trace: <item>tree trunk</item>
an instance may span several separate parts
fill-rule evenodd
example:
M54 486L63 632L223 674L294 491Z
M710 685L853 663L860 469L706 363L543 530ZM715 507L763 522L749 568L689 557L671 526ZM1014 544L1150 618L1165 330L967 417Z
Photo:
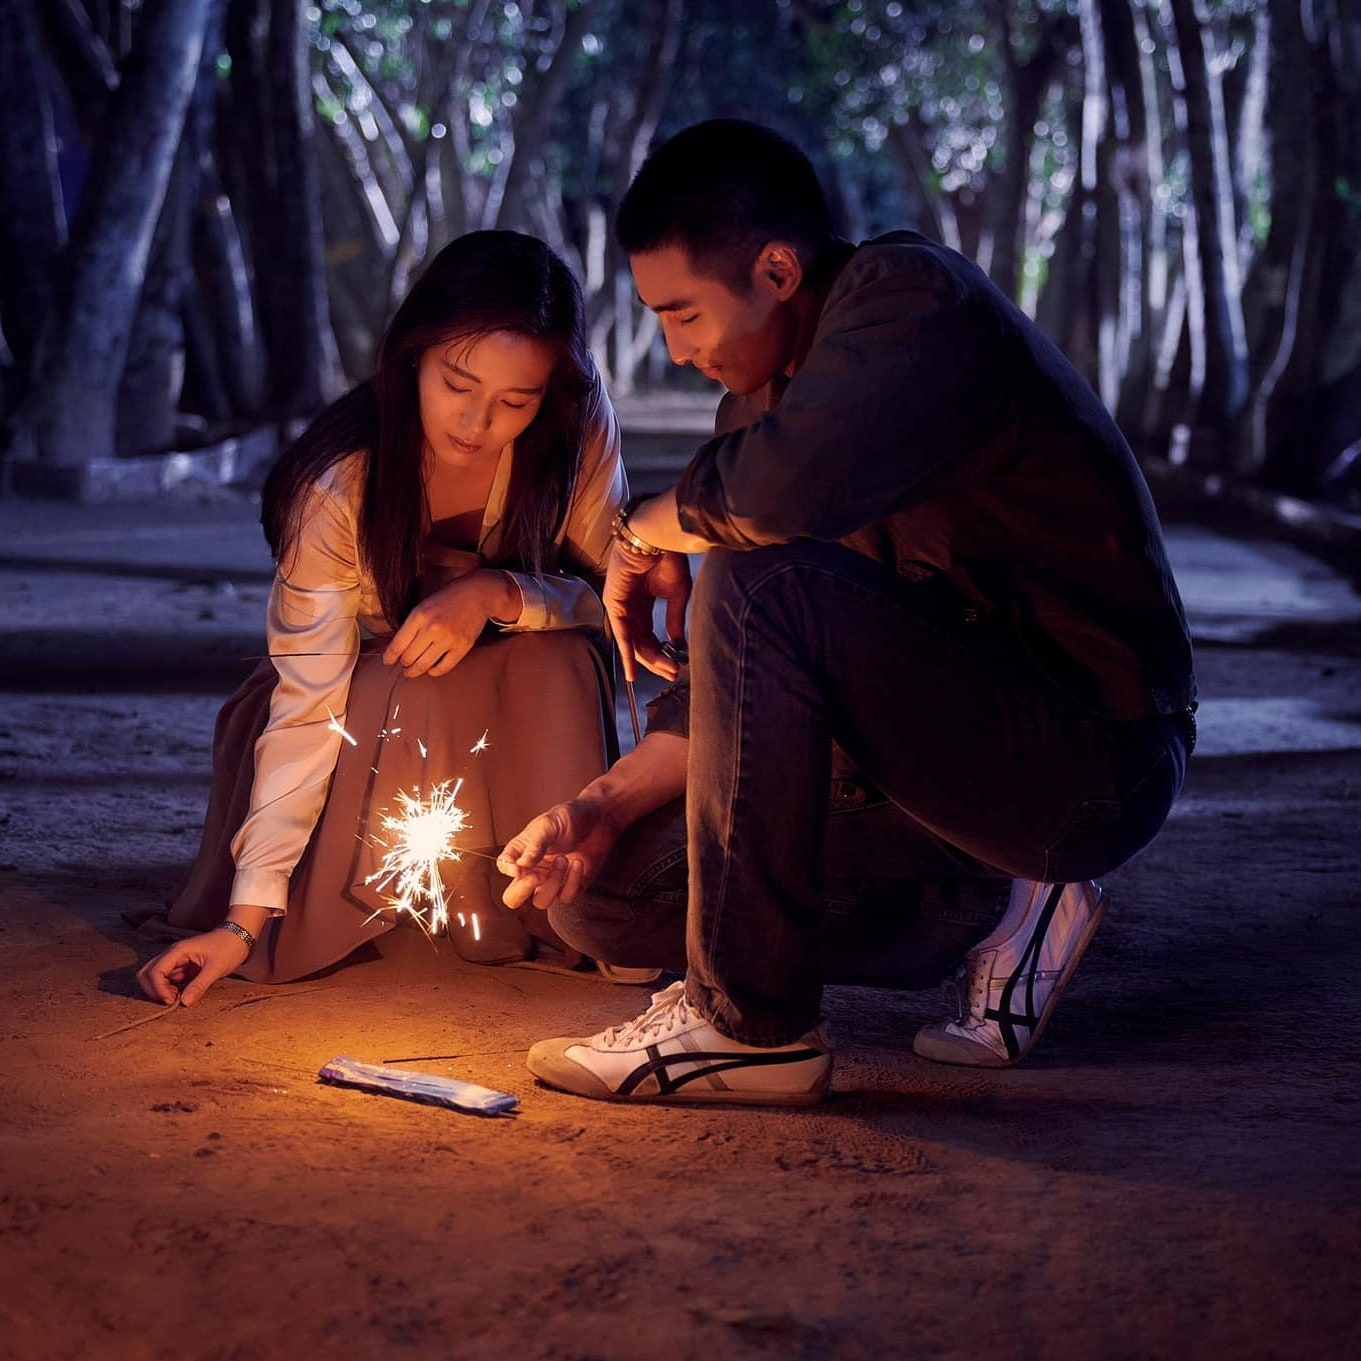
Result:
M1244 294L1253 391L1247 442L1238 465L1248 477L1255 477L1269 461L1279 440L1277 393L1288 391L1287 375L1295 364L1303 286L1315 202L1319 193L1317 148L1314 130L1308 52L1297 0L1271 0L1267 93L1264 139L1270 189L1268 237L1250 267Z
M17 445L22 454L55 463L77 464L114 455L117 393L151 241L197 73L210 0L147 0L134 48L128 60L67 250L66 285L41 339L33 388L19 415Z
M916 114L911 114L906 122L889 124L887 144L900 171L909 199L917 205L921 215L921 232L954 249L960 249L960 233L950 203L930 187L930 160L923 145L924 128Z
M458 204L457 235L481 223L486 195L485 185L469 170L474 154L469 129L467 98L471 83L471 64L473 55L489 13L491 0L471 0L467 13L467 21L447 88L444 104L445 120L449 126L451 156L444 158L448 173L446 201Z
M1114 404L1110 374L1110 338L1113 333L1112 317L1118 276L1118 256L1112 261L1110 249L1116 210L1110 182L1110 121L1104 46L1098 0L1081 0L1078 17L1083 59L1083 90L1080 114L1079 167L1067 216L1051 262L1055 286L1042 301L1050 333L1079 371L1105 399Z
M183 311L185 298L194 285L191 244L195 205L199 196L202 164L210 140L216 102L216 70L225 0L208 0L208 15L195 95L188 110L169 186L152 243L120 387L116 431L118 448L126 455L172 448L186 363Z
M562 35L545 71L526 71L514 126L513 146L506 176L499 196L490 196L484 210L484 226L505 226L533 230L532 210L525 197L536 168L542 171L542 149L572 78L575 60L593 17L589 4L580 4L566 11L562 26Z
M215 375L220 381L232 414L253 415L261 410L265 397L266 354L258 320L245 251L233 205L222 187L214 160L207 156L202 171L202 183L194 240L194 259L199 298L210 325L211 343L202 353L216 358Z
M1327 221L1331 227L1323 270L1326 331L1323 338L1319 376L1321 384L1333 385L1354 377L1361 362L1361 187L1361 149L1355 131L1361 123L1361 16L1354 7L1340 6L1326 21L1326 41L1319 44L1316 56L1326 64L1327 83L1317 110L1320 121L1327 124L1320 137L1331 158L1333 194ZM1353 438L1361 435L1361 431L1352 430ZM1325 429L1325 442L1332 434ZM1353 417L1358 403L1352 402Z
M266 42L266 64L271 86L271 139L275 176L272 209L276 219L273 233L275 289L271 298L273 314L271 365L273 403L282 414L305 415L315 413L339 392L343 381L327 306L325 260L314 143L315 137L304 0L274 0Z
M1070 24L1064 19L1056 21L1041 13L1039 21L1043 28L1034 54L1024 64L1017 59L1012 42L1011 7L1007 0L993 0L993 19L1000 35L1008 100L1003 129L1005 154L1003 168L990 189L992 254L991 279L1011 299L1020 297L1020 272L1025 245L1026 210L1035 124L1056 66L1070 40Z
M589 278L595 277L595 238L604 246L599 291L586 299L592 350L619 391L632 391L636 370L650 345L654 320L644 311L639 322L635 319L636 293L618 284L629 277L628 267L610 231L624 195L647 156L679 66L689 70L698 53L693 40L683 58L681 52L686 0L668 0L647 10L642 48L648 55L644 69L638 73L634 98L611 106L619 112L612 127L607 112L603 117L600 141L610 151L608 175L612 187L607 215L598 205L587 212L587 240L583 252ZM615 333L613 364L609 363L607 344L612 327ZM617 285L611 290L607 283L612 278Z
M1351 481L1356 482L1354 446L1361 437L1361 404L1355 396L1361 365L1361 274L1356 265L1361 252L1361 216L1356 185L1361 184L1361 149L1354 134L1361 110L1361 19L1339 6L1330 14L1301 11L1312 112L1312 153L1316 185L1307 222L1301 224L1287 289L1286 308L1290 312L1294 339L1275 387L1266 395L1274 411L1276 439L1269 439L1260 477L1274 487L1313 495L1332 463L1335 476L1341 464L1352 463Z
M1254 234L1254 218L1263 203L1262 185L1269 184L1270 174L1266 150L1267 94L1270 64L1272 19L1270 4L1263 4L1254 17L1252 44L1240 113L1234 137L1235 150L1232 160L1236 209L1239 224L1238 239L1240 272L1246 276L1259 246ZM1244 317L1249 357L1252 352L1252 332ZM1244 308L1248 307L1249 293L1244 284Z
M1204 328L1204 373L1196 409L1196 425L1220 447L1209 459L1221 464L1247 398L1247 368L1231 179L1229 174L1227 132L1215 59L1213 34L1202 26L1193 0L1171 0L1177 47L1181 57L1182 89L1186 112L1186 135L1199 271L1201 324ZM1188 284L1194 281L1188 267Z
M1121 206L1117 196L1114 169L1117 141L1107 49L1110 42L1100 0L1082 0L1079 17L1084 57L1084 89L1080 175L1082 220L1083 295L1091 347L1089 375L1104 404L1113 412L1117 404L1122 366L1117 341L1120 324L1121 242L1120 219Z
M1175 427L1185 423L1191 415L1189 408L1193 368L1201 359L1193 353L1193 338L1200 334L1188 316L1190 290L1187 270L1178 270L1170 289L1167 304L1161 311L1153 369L1138 427L1142 447L1173 455L1172 433ZM1173 461L1184 461L1185 442L1176 447L1184 457Z
M229 0L224 35L230 66L230 75L215 138L216 160L228 198L241 225L246 267L259 286L268 281L257 273L256 242L267 239L273 176L267 137L267 88L261 58L268 0ZM260 317L267 345L269 341L269 319L262 308ZM259 263L262 272L270 269L268 252Z
M303 0L229 0L225 37L232 65L228 104L222 115L219 160L231 203L241 212L247 268L254 284L267 359L266 408L278 417L315 412L343 382L327 305L305 12Z
M1146 392L1151 364L1151 311L1149 299L1150 243L1149 218L1156 210L1152 202L1149 163L1150 128L1139 37L1132 0L1100 0L1115 147L1109 170L1116 198L1118 246L1118 285L1114 365L1116 389L1111 408L1123 428L1132 432L1138 419L1139 403Z
M48 51L67 91L84 139L89 143L98 142L111 99L119 84L118 70L113 55L78 0L38 0L37 6L47 41Z
M0 203L6 205L0 219L0 321L16 367L16 389L21 393L29 378L40 327L55 298L57 262L66 243L66 222L58 176L52 112L42 81L44 61L31 0L0 0L0 31L5 35L0 47Z
M1157 67L1153 59L1155 45L1149 26L1144 0L1130 0L1130 15L1133 26L1143 113L1143 129L1146 184L1151 188L1163 186L1165 181L1164 135ZM1148 303L1150 346L1154 343L1169 296L1168 216L1165 206L1153 201L1150 193L1147 213L1145 289Z
M1078 186L1075 182L1063 220L1053 235L1053 247L1048 256L1044 283L1036 301L1035 316L1037 325L1067 353L1075 318L1083 311L1077 292L1080 270L1081 229Z

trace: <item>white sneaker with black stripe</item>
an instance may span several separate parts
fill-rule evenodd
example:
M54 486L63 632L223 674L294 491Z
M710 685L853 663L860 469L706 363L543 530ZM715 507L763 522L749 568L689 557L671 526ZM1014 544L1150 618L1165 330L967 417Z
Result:
M535 1044L528 1053L527 1067L542 1083L559 1090L596 1099L637 1102L808 1105L820 1101L830 1085L833 1052L825 1024L820 1024L793 1044L769 1048L749 1046L725 1037L686 1001L682 979L654 995L651 1006L633 1021L590 1037L549 1039Z
M1023 1060L1038 1040L1105 913L1105 896L1099 885L1091 881L1062 884L1018 880L1014 882L1008 907L997 927L967 954L955 978L956 1017L920 1028L914 1039L914 1053L936 1062L994 1068L1010 1066Z

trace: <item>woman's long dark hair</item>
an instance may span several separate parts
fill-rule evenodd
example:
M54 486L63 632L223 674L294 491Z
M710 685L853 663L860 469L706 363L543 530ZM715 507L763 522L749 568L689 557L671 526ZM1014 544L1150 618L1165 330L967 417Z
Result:
M595 373L585 340L584 309L579 285L566 266L542 241L511 231L480 231L456 239L437 254L398 309L381 343L374 375L329 406L279 458L263 490L262 525L276 560L294 543L309 487L344 455L366 450L366 466L358 545L388 619L398 624L413 603L420 566L420 544L426 528L422 470L423 441L417 381L419 359L427 348L453 339L474 340L502 330L548 343L558 358L534 422L517 438L497 564L541 573L547 552L565 516L579 468Z

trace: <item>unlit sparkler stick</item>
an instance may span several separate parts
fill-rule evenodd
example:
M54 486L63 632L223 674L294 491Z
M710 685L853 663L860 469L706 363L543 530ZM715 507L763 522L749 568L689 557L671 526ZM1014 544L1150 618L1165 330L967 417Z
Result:
M668 640L662 644L661 651L670 660L680 666L687 665L689 660L688 648L683 638ZM625 684L635 746L642 740L633 682L626 679Z

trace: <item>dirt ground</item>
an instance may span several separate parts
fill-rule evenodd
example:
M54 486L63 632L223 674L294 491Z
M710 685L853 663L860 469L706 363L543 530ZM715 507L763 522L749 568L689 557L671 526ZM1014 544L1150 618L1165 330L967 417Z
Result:
M1182 800L1161 839L1108 882L1115 905L1038 1053L1018 1071L989 1073L932 1066L911 1054L913 1030L939 1012L938 996L841 989L826 998L838 1048L833 1100L810 1112L612 1108L539 1089L522 1066L530 1042L626 1019L646 1001L643 990L536 971L469 967L408 930L386 937L379 955L280 990L225 981L197 1009L157 1012L137 994L132 973L151 948L121 923L120 910L160 896L197 844L214 710L257 654L268 566L249 505L222 496L115 510L0 501L0 1358L219 1361L306 1356L648 1361L766 1358L1340 1358L1361 1355L1361 1040L1358 1029L1361 731L1361 599L1307 555L1189 525L1171 526L1171 543L1197 635L1204 735ZM518 1095L514 1117L482 1119L320 1085L316 1070L338 1053L449 1073Z

